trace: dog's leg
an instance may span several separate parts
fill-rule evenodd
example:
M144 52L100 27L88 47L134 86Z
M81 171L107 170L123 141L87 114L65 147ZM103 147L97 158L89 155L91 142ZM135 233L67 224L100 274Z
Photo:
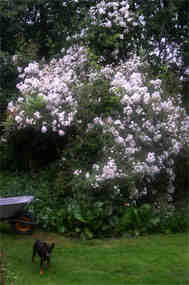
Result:
M40 266L40 273L42 276L43 272L42 266L43 264L43 259L41 257Z
M36 245L35 243L33 249L32 262L35 262L35 259L34 261L36 253L37 249L36 250Z
M51 258L47 257L47 268L49 271L50 267L50 259Z

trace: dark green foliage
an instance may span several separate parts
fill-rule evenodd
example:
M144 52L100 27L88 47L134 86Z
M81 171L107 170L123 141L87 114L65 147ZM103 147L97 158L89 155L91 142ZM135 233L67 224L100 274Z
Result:
M7 197L21 195L34 195L38 192L42 193L46 191L48 192L50 188L51 183L49 175L53 177L52 173L49 168L49 172L45 171L41 171L40 175L38 175L34 173L8 172L0 172L0 196L3 197ZM44 197L45 199L45 194Z
M42 134L41 132L37 131L32 128L27 128L14 133L8 138L8 139L5 143L1 143L0 148L1 157L0 164L0 169L3 170L20 171L37 170L40 168L45 167L59 158L58 150L59 146L64 146L66 143L66 139L55 135L52 133L48 134Z
M92 123L94 118L99 116L105 118L111 115L114 119L115 113L117 118L119 114L119 113L122 109L122 106L120 102L120 98L119 97L115 95L110 93L110 86L108 80L97 79L96 81L91 84L86 84L75 91L77 95L78 99L79 108L78 109L77 120L81 120L84 121L84 126L85 128L86 126L85 124Z
M184 232L188 230L189 225L188 212L186 208L178 209L175 210L168 207L161 207L156 209L149 204L144 204L138 207L134 206L128 204L126 199L118 194L113 196L107 189L101 189L101 192L89 191L88 187L81 178L77 183L70 175L70 180L66 179L68 177L62 177L62 187L57 188L55 182L60 182L60 179L56 180L57 174L57 165L52 166L39 173L11 173L2 172L0 176L0 196L6 197L20 195L34 195L36 200L29 205L30 210L36 218L41 227L46 230L55 231L62 233L68 236L79 237L85 239L97 237L109 237L126 235L133 236L156 233L169 233Z
M13 171L18 170L23 171L39 169L50 164L52 162L58 160L59 166L59 171L62 168L67 171L74 168L75 169L79 168L87 170L87 169L91 169L92 165L101 157L102 148L104 144L103 137L99 135L99 130L92 129L82 136L82 131L73 127L67 129L66 135L62 137L56 134L51 132L44 134L37 130L28 127L22 130L12 132L4 143L0 143L0 151L1 155L0 166L0 170L11 170ZM64 160L63 164L60 159L63 155Z
M0 52L0 75L1 73L0 81L0 85L2 89L5 89L10 91L8 92L12 91L11 93L15 92L15 85L17 81L17 77L18 73L16 68L13 64L13 62L10 55L7 53ZM7 98L7 101L11 99L9 98L11 97Z
M0 5L1 17L0 23L2 28L1 33L1 43L2 41L1 49L12 54L18 53L20 52L25 53L24 47L34 45L36 48L36 55L38 59L44 58L48 59L53 55L57 54L63 47L67 46L66 39L68 36L77 31L82 23L82 20L85 15L85 11L91 5L93 1L89 3L81 0L79 4L74 1L65 1L56 0L52 1L44 0L13 0L9 1L1 1ZM80 8L80 13L76 12Z
M170 211L168 209L153 209L150 204L145 204L139 207L129 206L125 206L124 203L119 203L110 199L96 199L96 197L88 193L81 193L77 195L67 195L66 199L53 200L55 204L52 203L52 197L50 203L41 199L34 205L33 210L36 214L41 225L43 227L49 230L54 230L69 236L84 238L109 237L126 235L133 236L156 233L172 233L188 231L189 227L188 216L187 211L176 210Z
M146 234L158 232L164 233L179 232L188 231L189 227L188 216L187 209L179 210L174 210L169 209L169 205L167 208L160 207L159 209L154 208L149 204L144 204L139 207L130 207L121 218L120 224L119 224L118 228L122 233L127 232L136 235Z
M189 156L188 152L184 151L183 151L180 156L176 159L176 163L175 168L176 172L175 187L174 200L175 206L179 209L187 206L189 201L189 196L188 192L189 186Z
M11 57L8 53L2 53L0 49L0 135L2 132L2 121L5 120L6 116L6 110L8 102L10 101L17 96L18 93L16 89L17 77L18 73L16 68L13 64Z

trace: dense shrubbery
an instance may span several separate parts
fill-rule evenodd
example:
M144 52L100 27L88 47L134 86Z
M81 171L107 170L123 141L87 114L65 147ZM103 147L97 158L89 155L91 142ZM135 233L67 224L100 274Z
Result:
M63 139L59 151L62 165L70 170L70 179L74 180L78 176L88 184L89 191L93 191L106 181L121 179L134 182L145 178L149 185L154 183L159 177L164 176L167 188L163 190L167 195L166 199L172 199L175 178L174 167L174 160L183 149L187 147L189 139L188 132L188 124L189 118L186 114L181 102L179 94L168 95L161 87L161 80L149 78L145 71L145 65L138 57L133 57L129 60L114 66L109 65L105 66L95 65L90 62L90 55L86 48L76 46L69 49L63 57L42 66L35 62L26 67L21 75L23 81L19 83L18 87L22 94L15 102L10 102L8 108L9 115L6 124L7 135L4 139L10 142L15 132L18 139L19 133L31 128L41 133L41 137L52 134ZM148 187L138 188L134 185L129 197L136 200L148 194ZM118 184L115 192L119 190ZM156 194L158 189L153 189ZM45 147L45 141L41 144Z
M139 58L134 57L128 61L115 66L107 66L101 67L90 62L90 56L85 48L76 47L69 50L62 59L54 60L48 65L41 66L37 63L32 63L26 68L21 76L24 80L17 85L22 94L17 100L9 103L7 120L5 124L5 134L1 143L1 153L5 156L1 158L1 169L33 170L32 177L25 173L22 178L17 176L2 187L3 195L35 194L36 202L31 205L31 209L43 228L85 238L129 234L134 235L157 232L182 231L187 229L187 219L184 213L177 214L172 202L175 190L175 160L184 148L187 154L188 134L188 117L182 107L179 95L169 97L167 93L162 89L160 80L152 80L145 72L146 66L140 62ZM44 172L40 170L42 166L53 161L54 165ZM22 160L18 159L23 156Z
M116 66L107 66L101 67L97 64L91 63L87 49L80 47L73 47L61 58L41 66L37 63L31 63L20 77L24 79L18 85L22 95L16 100L9 103L7 120L5 124L5 135L1 144L1 149L5 159L1 159L1 169L11 169L35 170L38 183L34 188L32 179L24 185L25 180L19 179L14 180L15 190L9 191L10 195L25 193L35 194L37 202L32 205L31 209L35 214L38 221L44 228L83 237L120 235L130 233L135 235L152 232L180 231L186 226L184 217L180 222L173 207L169 212L169 204L172 200L174 193L175 169L174 160L187 145L189 139L188 134L188 118L181 104L179 95L169 97L163 90L159 79L153 80L145 73L146 65L141 63L138 57L134 57L127 61ZM55 164L45 172L40 172L40 167L55 160ZM165 208L164 217L161 210L164 202ZM23 156L23 161L18 159Z
M103 189L99 192L93 193L89 192L86 186L80 184L80 188L70 191L66 188L60 190L60 180L58 179L58 189L56 189L56 167L54 166L37 174L17 173L10 175L10 173L2 173L0 179L1 196L28 195L34 194L35 200L30 204L29 209L34 215L41 228L45 230L54 231L64 234L68 236L84 238L123 236L121 235L134 236L143 234L181 232L187 231L189 226L188 219L188 212L186 208L181 211L177 211L169 204L164 205L160 204L153 208L150 204L143 204L139 206L129 203L123 195L111 196L109 189Z

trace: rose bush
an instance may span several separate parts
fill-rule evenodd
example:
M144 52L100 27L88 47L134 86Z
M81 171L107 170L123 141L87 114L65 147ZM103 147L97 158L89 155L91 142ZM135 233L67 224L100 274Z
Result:
M7 121L9 132L27 128L28 126L39 130L44 134L48 132L53 132L62 137L67 135L69 128L74 127L77 131L77 139L87 138L87 134L93 132L98 136L102 136L101 156L89 166L79 168L79 163L72 167L73 171L72 179L83 178L91 189L97 189L105 181L119 179L142 179L147 177L150 184L162 171L167 178L167 198L171 199L171 195L174 191L174 159L189 142L189 119L182 106L179 93L169 97L161 87L161 80L149 78L145 71L144 65L138 57L134 56L125 62L115 65L101 66L90 61L90 54L86 48L78 46L73 46L60 59L54 59L48 64L41 65L36 62L30 63L23 71L20 76L23 80L16 86L20 91L20 96L15 102L11 101L8 106L8 117ZM140 190L135 187L129 195L133 200L147 194L145 189ZM114 184L115 192L119 193L119 187ZM63 152L62 161L67 159Z

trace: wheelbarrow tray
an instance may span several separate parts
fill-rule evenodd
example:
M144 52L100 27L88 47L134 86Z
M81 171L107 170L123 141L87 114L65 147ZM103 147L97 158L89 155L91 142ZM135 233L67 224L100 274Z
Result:
M18 214L22 212L25 206L31 202L34 198L34 196L16 196L18 197L0 198L0 220L15 218Z

